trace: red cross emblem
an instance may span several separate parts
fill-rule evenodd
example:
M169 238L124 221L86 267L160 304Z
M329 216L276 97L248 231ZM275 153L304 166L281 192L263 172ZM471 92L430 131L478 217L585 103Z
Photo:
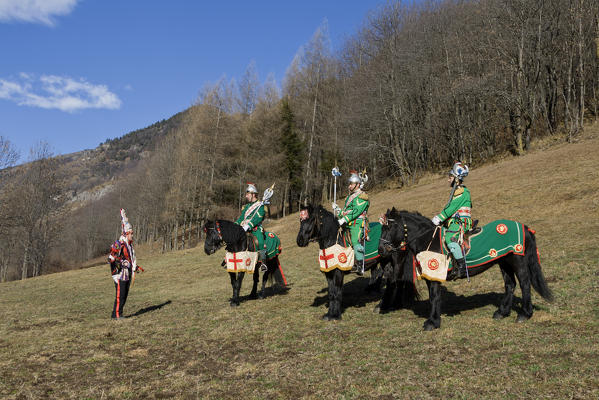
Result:
M329 260L333 259L334 255L335 254L326 255L326 252L323 248L322 253L323 254L319 256L319 259L324 261L325 265L325 269L327 269L329 268L328 264L328 260Z
M507 233L508 229L508 228L504 223L497 225L496 230L499 234L503 235Z
M234 264L234 270L237 271L237 263L239 263L243 262L243 259L240 259L236 258L236 253L233 253L233 258L227 260L230 262L233 262Z
M439 268L439 263L437 259L433 258L434 259L429 260L428 264L428 268L433 271Z

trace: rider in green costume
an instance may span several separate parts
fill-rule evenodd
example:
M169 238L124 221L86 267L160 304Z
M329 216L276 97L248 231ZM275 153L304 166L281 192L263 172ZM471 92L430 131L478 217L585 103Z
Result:
M364 259L364 254L365 250L364 245L365 227L368 227L367 211L369 207L369 202L368 195L362 190L363 186L367 179L367 176L362 177L355 171L350 171L349 186L349 195L346 197L343 209L333 202L333 211L337 218L340 227L347 223L350 231L351 241L355 256L355 263L352 272L356 272L360 274L362 271L361 267Z
M258 192L255 185L252 183L248 183L245 196L248 203L243 207L241 215L235 222L236 224L241 225L246 232L250 232L258 240L258 246L256 250L259 254L258 258L261 261L266 261L266 255L264 230L261 224L265 216L265 208L263 202L258 202Z
M432 218L432 222L438 226L442 224L444 225L443 231L445 243L451 252L456 263L457 268L453 268L453 278L463 278L467 276L467 268L464 256L459 240L461 234L471 229L472 225L471 209L472 207L471 195L467 187L462 184L463 180L469 173L468 167L457 161L449 173L448 180L452 188L452 194L447 204L441 213Z

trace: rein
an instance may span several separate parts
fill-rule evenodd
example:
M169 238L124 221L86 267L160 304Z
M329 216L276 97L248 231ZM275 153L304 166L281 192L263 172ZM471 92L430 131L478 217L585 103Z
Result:
M408 230L407 225L404 220L403 216L400 214L401 223L404 228L404 237L399 246L395 247L391 241L381 238L381 241L390 245L385 244L389 250L387 251L395 251L409 249L413 252L416 253L410 244L428 234L429 233L425 232L412 238L408 239ZM432 243L437 230L440 227L436 226L433 232L431 239L427 248L428 249ZM388 221L395 222L395 219L385 218L385 225L388 225Z
M380 240L389 252L393 252L405 250L406 244L407 246L408 234L407 227L402 218L402 222L404 229L404 237L399 246L398 247L394 246L392 242L388 240L381 237ZM385 217L383 221L381 218L381 223L388 226L388 221L395 222L395 219L389 219Z

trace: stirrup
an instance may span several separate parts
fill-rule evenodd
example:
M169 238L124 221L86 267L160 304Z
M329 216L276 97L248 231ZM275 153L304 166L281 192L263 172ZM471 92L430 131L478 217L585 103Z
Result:
M363 276L364 272L362 271L362 267L360 265L354 264L350 272L355 273L360 276Z

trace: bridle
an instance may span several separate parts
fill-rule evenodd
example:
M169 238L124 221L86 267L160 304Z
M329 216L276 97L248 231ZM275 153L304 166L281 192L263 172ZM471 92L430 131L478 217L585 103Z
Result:
M399 213L400 222L404 228L404 235L403 239L398 247L393 246L392 242L381 237L381 241L383 242L386 249L391 252L394 251L402 251L409 250L415 253L411 247L410 243L428 234L428 231L421 234L411 238L408 241L408 229L403 216ZM389 226L388 221L394 222L397 220L389 218L385 216L380 218L380 222L384 225ZM437 226L433 231L431 242L431 244L438 228Z
M388 240L381 237L380 240L387 251L390 252L405 251L408 243L408 233L407 226L400 214L401 222L404 228L404 236L402 241L401 241L399 246L394 246L392 242ZM389 222L395 222L395 219L389 218L385 215L378 219L383 226L389 226Z
M218 235L219 243L220 246L224 240L223 241L222 233L220 227L220 225L218 221L215 221L215 226L213 227L205 227L205 232L210 231L216 231Z
M313 217L313 226L310 232L308 243L315 242L319 240L318 236L315 233L316 229L321 225L320 210L313 215L309 214L307 209L303 209L305 210L300 211L300 223L308 220Z

